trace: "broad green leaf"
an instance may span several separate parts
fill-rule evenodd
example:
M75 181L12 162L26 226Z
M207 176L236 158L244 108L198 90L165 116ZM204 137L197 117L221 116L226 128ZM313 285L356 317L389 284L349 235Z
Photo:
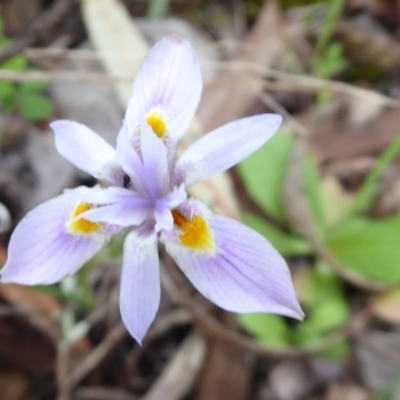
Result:
M298 256L310 254L312 250L309 244L302 238L294 234L290 234L280 230L260 217L249 212L244 212L242 215L242 221L247 225L265 237L278 251L280 253L286 256Z
M350 355L351 348L349 342L346 340L341 340L326 349L315 354L315 356L332 359L339 360L346 360ZM294 338L295 342L303 347L305 347L316 344L324 340L325 336L324 336L313 331L304 331L306 330L297 332Z
M1 69L18 71L22 71L26 69L27 69L27 64L28 66L27 60L24 56L20 55L16 55L2 64L1 65Z
M400 214L386 219L376 220L364 217L353 217L340 227L331 233L327 244L329 249L343 267L353 270L359 274L369 279L389 283L400 283L400 246L399 242L400 226Z
M1 100L2 104L2 107L5 112L8 113L12 112L16 107L17 103L17 99L14 92L14 94L13 95L5 97Z
M344 298L343 289L341 281L333 274L329 268L325 268L321 262L316 267L312 269L302 271L298 273L295 281L296 285L296 292L300 301L308 308L312 309L319 304L327 300L334 298Z
M6 48L10 45L11 41L10 39L6 37L1 33L0 34L0 49L2 50Z
M283 348L288 346L290 342L290 336L291 332L284 319L276 315L258 313L253 314L243 314L237 316L239 325L250 334L254 336L259 343L274 348Z
M350 314L349 306L345 298L339 297L334 297L323 300L319 303L315 304L305 322L299 325L299 330L304 330L317 333L318 334L326 334L343 326L348 321Z
M32 93L25 93L19 97L19 101L20 111L23 116L28 119L33 121L42 120L52 115L54 111L54 105L50 100L43 96L38 94Z
M0 83L0 99L3 99L9 97L13 95L15 91L15 87L14 84L8 81L1 80Z
M317 227L319 232L321 236L325 237L326 225L324 211L321 195L321 183L318 169L316 164L313 158L307 153L303 160L303 175L304 189L310 208L311 214L313 218L313 224Z
M282 200L282 188L290 155L292 151L295 141L294 137L279 131L272 139L256 152L239 164L237 169L250 196L268 213L282 221L286 220Z
M322 200L327 227L328 229L332 227L338 226L349 213L353 206L354 201L354 197L344 192L337 180L333 178L325 178L321 183Z
M353 212L357 212L359 213L366 212L372 205L375 198L376 194L377 185L383 173L391 162L393 161L400 151L400 136L394 140L390 146L386 149L380 157L378 162L372 170L368 175L363 184L359 190L355 200Z
M341 340L335 344L331 347L325 350L318 353L318 356L324 358L335 359L333 360L343 361L347 360L350 356L351 352L351 348L350 344L348 340Z
M26 81L28 82L23 82L19 84L19 88L21 92L42 92L48 89L50 85L48 81Z

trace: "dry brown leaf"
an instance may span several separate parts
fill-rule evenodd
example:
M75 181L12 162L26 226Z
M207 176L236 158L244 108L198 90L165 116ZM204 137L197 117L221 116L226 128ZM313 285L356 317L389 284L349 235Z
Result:
M378 295L374 296L371 301L371 305L373 312L375 316L387 322L395 324L400 324L400 288L395 288L385 293Z
M369 392L364 388L360 386L354 385L350 385L334 384L329 387L327 395L326 400L370 400L371 396Z
M30 400L34 399L30 392L30 386L28 378L20 372L15 372L11 371L9 372L5 372L0 374L0 400Z
M59 336L59 327L53 315L61 310L59 302L51 296L28 287L11 284L0 284L0 298L10 305L21 309L27 312L27 317L30 323L37 329L38 329L52 339L56 341Z

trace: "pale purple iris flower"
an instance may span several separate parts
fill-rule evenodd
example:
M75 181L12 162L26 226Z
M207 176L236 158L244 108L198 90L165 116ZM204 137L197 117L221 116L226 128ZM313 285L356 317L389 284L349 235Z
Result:
M89 128L76 122L61 120L50 124L55 133L55 144L60 153L77 167L98 179L99 185L93 188L78 187L44 203L29 212L16 228L11 238L7 262L1 273L1 281L30 285L55 283L78 270L115 235L128 232L125 238L120 293L120 309L122 318L131 335L140 343L156 315L160 300L159 260L157 248L158 238L164 244L168 252L195 287L207 298L222 308L237 313L264 312L280 314L299 319L303 319L303 313L297 301L286 262L264 237L238 222L213 212L203 202L187 197L187 188L231 167L251 154L271 138L281 124L281 116L266 114L245 118L225 125L204 136L189 147L178 158L176 145L186 132L200 100L202 84L199 62L189 42L171 35L157 43L146 58L134 83L133 92L115 150Z

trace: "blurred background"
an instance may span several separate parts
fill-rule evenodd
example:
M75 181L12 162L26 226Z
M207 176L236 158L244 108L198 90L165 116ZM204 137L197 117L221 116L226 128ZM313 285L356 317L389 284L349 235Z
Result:
M223 214L237 218L264 235L288 260L298 296L307 316L303 323L265 313L237 316L216 308L195 292L161 248L163 294L160 310L141 348L126 331L119 317L118 301L122 238L115 240L76 275L58 285L38 287L0 285L0 400L400 400L400 3L395 0L151 0L0 0L0 264L6 263L8 241L14 227L31 208L71 187L96 184L93 179L67 162L56 152L49 122L62 117L86 124L114 145L121 124L135 74L151 45L171 32L190 40L201 60L204 88L200 107L182 147L213 128L242 117L269 111L285 116L282 128L268 144L230 171L194 187L192 192Z

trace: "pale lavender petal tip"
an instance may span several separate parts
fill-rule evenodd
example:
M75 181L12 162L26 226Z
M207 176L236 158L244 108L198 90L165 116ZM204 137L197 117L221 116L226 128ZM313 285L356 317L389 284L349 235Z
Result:
M186 215L194 214L202 216L208 223L212 233L215 244L215 250L208 253L189 249L179 242L180 230L175 230L162 233L161 238L168 251L195 287L207 298L222 308L232 312L241 313L263 312L280 314L303 320L304 315L295 294L288 268L284 260L265 238L236 221L217 215L210 214L199 201L189 200L185 203Z
M140 228L128 234L125 240L120 293L120 309L122 319L132 337L140 344L154 319L159 306L161 292L160 287L159 262L157 248L157 236L154 231L148 232L143 232Z
M98 179L113 182L120 171L119 167L114 163L115 151L111 145L89 128L86 126L77 122L65 120L58 120L51 123L50 126L54 131L56 148L61 155L77 167Z
M267 142L277 131L282 121L282 116L275 114L261 114L231 122L203 136L186 149L177 163L173 179L173 183L183 181L189 186L230 168L249 156Z
M202 82L200 66L197 56L190 42L172 34L156 43L143 63L135 79L132 97L129 103L125 118L131 134L143 118L152 110L157 110L166 116L168 134L175 142L184 136L194 115L201 97L202 87Z

